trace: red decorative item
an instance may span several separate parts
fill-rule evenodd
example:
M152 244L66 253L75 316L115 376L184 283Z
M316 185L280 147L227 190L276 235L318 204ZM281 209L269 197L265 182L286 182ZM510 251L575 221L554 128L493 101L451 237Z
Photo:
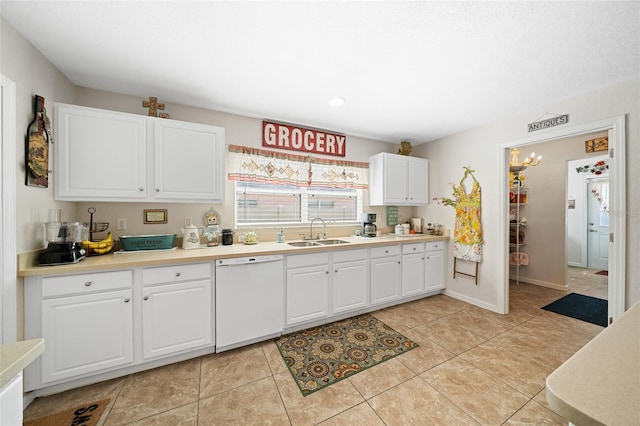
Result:
M346 153L346 136L318 130L309 129L277 123L263 121L262 130L262 146L287 150L322 154L336 156L345 157Z

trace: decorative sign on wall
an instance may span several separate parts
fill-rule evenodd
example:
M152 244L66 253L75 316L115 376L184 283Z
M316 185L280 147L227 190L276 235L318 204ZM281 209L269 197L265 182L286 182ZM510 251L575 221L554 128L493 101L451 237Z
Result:
M531 123L528 124L528 132L530 132L547 128L565 124L569 122L569 115L565 114L554 117Z
M328 132L271 122L263 121L262 128L262 146L287 150L322 154L336 156L345 157L346 153L346 136Z
M398 207L396 206L387 206L386 208L387 226L393 226L400 222L398 220Z
M608 137L603 137L585 141L585 153L589 153L601 151L608 151Z

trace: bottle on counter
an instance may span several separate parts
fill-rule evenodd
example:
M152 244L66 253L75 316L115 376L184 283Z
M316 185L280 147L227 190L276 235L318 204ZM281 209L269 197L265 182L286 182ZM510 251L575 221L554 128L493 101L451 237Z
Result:
M285 238L284 235L284 231L282 227L278 232L276 236L276 241L279 243L284 243Z

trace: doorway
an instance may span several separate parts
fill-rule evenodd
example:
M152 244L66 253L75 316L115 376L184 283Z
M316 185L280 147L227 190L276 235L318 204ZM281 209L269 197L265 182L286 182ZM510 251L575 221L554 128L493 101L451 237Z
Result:
M500 169L500 181L504 183L500 188L500 194L503 200L508 200L507 190L509 153L511 148L529 146L536 143L555 141L571 136L577 136L607 130L609 138L609 156L610 160L609 179L609 204L610 212L608 254L609 287L608 292L608 311L609 323L618 318L625 310L625 302L626 218L624 214L626 207L625 191L626 187L625 156L625 116L619 116L612 118L566 128L551 131L501 145L499 153L501 163L505 166ZM499 219L499 225L500 240L506 242L499 246L499 254L504 267L498 270L498 279L502 286L498 286L498 305L504 313L509 313L509 283L508 238L509 227L508 220L508 202L500 204L501 212Z

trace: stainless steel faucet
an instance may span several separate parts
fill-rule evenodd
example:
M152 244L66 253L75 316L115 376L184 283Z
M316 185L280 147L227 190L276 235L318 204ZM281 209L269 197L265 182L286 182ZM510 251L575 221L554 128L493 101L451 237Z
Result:
M322 239L326 239L327 237L327 232L326 225L325 221L321 218L317 217L313 219L312 220L310 224L310 239L314 239L313 236L313 225L316 220L320 220L324 226L324 230L322 235ZM319 236L315 239L320 239L320 235L317 235Z

